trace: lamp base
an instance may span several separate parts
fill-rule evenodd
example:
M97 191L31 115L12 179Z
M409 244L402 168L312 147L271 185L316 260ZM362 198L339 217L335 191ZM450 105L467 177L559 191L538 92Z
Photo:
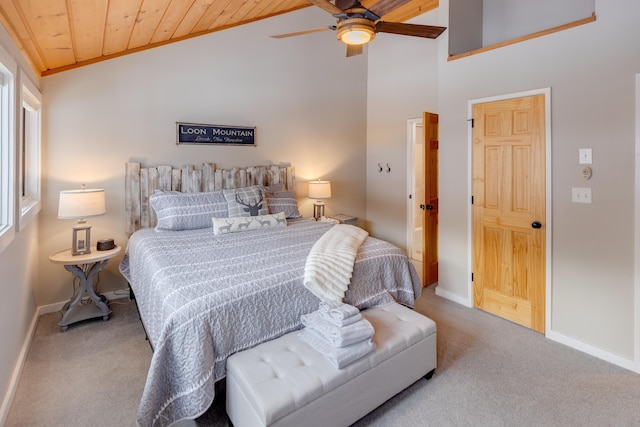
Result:
M324 217L325 211L325 204L321 202L318 202L314 203L314 220L318 220Z
M72 251L71 252L73 256L91 254L90 233L91 226L85 223L84 224L80 224L73 227Z

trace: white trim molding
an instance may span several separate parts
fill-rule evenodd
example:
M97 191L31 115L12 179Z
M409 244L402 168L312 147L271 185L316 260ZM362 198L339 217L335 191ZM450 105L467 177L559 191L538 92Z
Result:
M0 47L0 252L6 249L13 240L16 232L15 221L15 192L16 188L15 177L15 84L17 64L4 48Z
M640 72L636 76L635 117L635 203L634 228L635 232L634 237L634 258L635 262L634 269L634 333L634 363L635 367L634 371L640 373Z
M410 225L414 225L414 212L412 209L415 203L416 195L414 192L415 188L415 165L417 160L415 157L414 142L417 128L423 126L422 118L412 118L407 120L407 165L406 169L407 173L407 179L406 183L408 198L407 196L406 235L406 251L408 256L412 259L413 249L413 236L414 230Z
M459 296L454 293L444 290L439 287L435 287L435 294L439 296L447 299L467 307L473 308L473 299L466 299Z
M20 94L18 106L16 110L19 114L18 145L19 149L18 156L18 197L19 203L18 230L22 230L36 218L41 209L41 132L42 96L39 90L29 79L25 73L20 71Z
M12 403L16 392L19 381L29 350L36 327L40 313L40 311L36 310L29 327L25 340L23 344L9 382L7 391L0 407L0 426L4 426Z
M600 359L637 373L640 373L640 367L637 362L627 359L612 353L574 339L553 331L548 331L545 336L549 339Z

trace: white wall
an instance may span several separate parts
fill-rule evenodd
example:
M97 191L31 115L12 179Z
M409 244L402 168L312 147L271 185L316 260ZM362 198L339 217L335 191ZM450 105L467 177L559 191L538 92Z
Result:
M483 9L485 1L471 0L455 0L450 2L450 6L449 20L447 24L449 36L448 38L449 48L449 55L455 55L471 51L483 47Z
M81 183L106 189L108 214L89 220L93 224L92 239L113 236L118 244L125 244L123 213L124 199L124 162L141 159L146 165L212 162L224 167L291 162L296 168L299 203L305 215L312 216L311 202L307 198L306 181L320 177L333 181L333 198L327 201L327 213L347 213L364 217L365 210L366 55L346 59L344 47L331 31L278 40L267 36L332 24L332 18L319 8L309 8L298 12L92 65L43 78L43 90L47 101L44 113L44 131L48 139L43 161L45 177L43 208L41 216L41 258L70 245L72 222L56 219L58 191L78 187ZM176 146L176 121L200 123L257 126L257 147ZM71 295L70 276L60 265L44 264L42 271L48 282L41 282L37 293L39 305L62 301ZM127 287L117 270L118 258L109 264L101 275L100 290L107 291Z
M551 87L552 129L552 239L548 243L552 248L551 278L551 324L548 330L555 339L582 343L595 352L601 350L615 357L634 360L634 310L634 240L632 231L634 226L634 76L640 69L640 44L628 42L640 39L640 30L636 18L640 13L640 4L633 0L616 0L596 2L597 22L452 62L446 62L446 33L441 45L439 78L440 120L440 276L439 287L443 292L463 298L467 296L470 273L468 266L468 222L469 186L467 115L468 100L546 87ZM578 148L593 148L593 177L587 184L579 175ZM593 192L593 205L571 204L571 187L590 186ZM446 13L448 1L442 1L441 12Z
M19 360L26 349L25 345L37 308L34 290L38 281L39 267L43 261L39 256L37 248L39 236L38 221L32 221L19 231L17 226L14 239L0 254L0 291L3 295L0 299L0 365L0 426L4 421L12 395L13 385L17 379L20 369ZM19 99L20 87L19 70L24 70L27 76L37 85L38 80L4 28L0 25L0 43L18 65L12 71L16 77L16 99ZM16 113L16 126L20 115ZM18 188L16 172L16 192ZM18 171L17 160L15 170ZM18 218L17 209L15 217Z
M487 46L556 27L582 19L590 17L594 10L595 0L538 0L534 2L527 0L483 0L483 22L482 27L483 33L482 46Z
M421 117L423 111L438 112L438 66L437 61L438 41L420 38L380 33L368 48L369 61L368 68L369 76L367 90L367 229L374 235L406 249L406 232L407 202L410 191L407 186L407 119ZM438 25L438 11L433 11L415 18L411 23L430 25ZM378 162L384 166L384 173L378 173ZM391 173L386 173L386 163L391 167Z

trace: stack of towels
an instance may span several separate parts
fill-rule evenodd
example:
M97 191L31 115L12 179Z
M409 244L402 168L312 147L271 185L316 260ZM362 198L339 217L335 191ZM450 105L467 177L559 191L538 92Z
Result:
M376 346L372 340L374 329L370 322L361 316L360 311L354 306L340 302L335 303L321 302L318 310L300 317L305 328L300 332L300 337L328 359L340 369L374 351Z

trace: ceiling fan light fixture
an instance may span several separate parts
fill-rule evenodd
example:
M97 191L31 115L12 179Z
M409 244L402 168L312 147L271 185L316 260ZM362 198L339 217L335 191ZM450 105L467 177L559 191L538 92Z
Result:
M337 34L337 38L344 43L350 45L363 45L374 39L376 33L374 24L371 20L362 18L352 18L338 23Z

